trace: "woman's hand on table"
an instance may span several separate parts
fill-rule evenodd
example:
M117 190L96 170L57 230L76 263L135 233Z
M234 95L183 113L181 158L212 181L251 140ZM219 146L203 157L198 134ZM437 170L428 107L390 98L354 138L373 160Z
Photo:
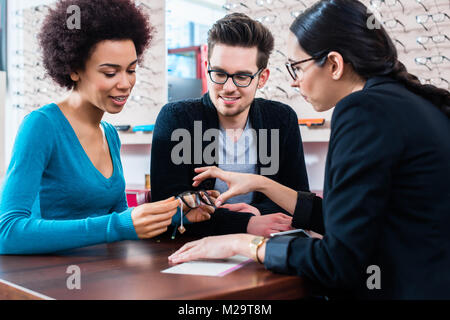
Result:
M224 259L238 254L251 257L250 247L250 243L254 236L247 234L232 234L228 235L207 237L195 241L189 242L184 245L178 250L170 256L168 258L170 263L176 264L201 259Z
M207 237L184 244L181 248L168 257L169 262L173 264L177 264L202 259L225 259L236 255L240 255L253 258L250 244L255 235L249 234L228 234L230 235L215 236ZM259 261L263 263L265 259L266 241L261 245L257 251ZM308 230L308 233L315 238L321 239L323 236Z

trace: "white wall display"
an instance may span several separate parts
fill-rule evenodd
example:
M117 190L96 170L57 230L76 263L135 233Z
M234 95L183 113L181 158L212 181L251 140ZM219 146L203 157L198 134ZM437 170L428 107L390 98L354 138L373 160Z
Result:
M4 121L0 120L6 134L0 141L0 146L5 154L0 154L0 166L2 161L7 165L17 129L23 117L31 111L45 104L61 100L68 92L60 88L45 76L36 36L39 31L43 17L56 0L16 0L8 2L8 82L4 111ZM420 77L423 83L430 83L449 90L450 72L450 0L362 0L379 19L393 39L398 49L399 58L406 66L410 72ZM311 186L317 189L321 188L325 151L329 137L332 112L318 113L290 86L290 78L284 66L286 59L286 42L289 26L295 17L316 1L312 0L229 0L223 5L224 13L235 12L243 12L267 25L275 37L275 50L271 57L269 64L271 75L266 87L258 91L257 96L284 102L294 108L299 118L326 118L325 126L313 128L301 127L303 142L324 142L304 147L313 157L307 161L316 163L318 174L310 174L310 180L316 184ZM167 53L166 24L167 10L173 9L163 0L135 0L136 4L141 6L149 13L151 22L157 31L150 48L144 56L144 63L138 68L136 85L125 109L119 115L105 115L105 120L113 124L134 126L154 123L161 108L167 101ZM127 181L138 182L142 180L143 173L148 170L148 159L152 134L134 133L120 134L123 146L123 160ZM209 2L222 6L223 0L188 0L199 5Z
M405 65L410 72L418 76L423 83L431 83L449 90L450 72L450 6L449 0L363 0L363 2L382 23L394 41L399 53L399 58ZM332 110L324 113L317 113L290 85L291 80L284 66L287 59L286 54L286 43L289 27L293 20L308 7L314 4L317 0L233 0L227 2L223 7L229 12L242 12L261 22L271 30L275 38L275 50L270 59L269 65L271 75L266 87L258 92L258 96L284 102L294 108L300 118L326 118L325 126L314 128L301 127L303 142L315 142L328 141L330 132L330 121L332 114Z

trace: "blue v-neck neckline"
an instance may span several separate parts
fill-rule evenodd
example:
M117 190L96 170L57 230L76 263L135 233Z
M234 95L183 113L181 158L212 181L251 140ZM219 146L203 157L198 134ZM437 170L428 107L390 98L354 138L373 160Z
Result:
M69 134L74 142L74 144L84 159L88 167L92 168L92 170L99 178L101 180L105 183L110 184L114 177L116 173L116 165L114 157L111 151L111 143L109 134L103 122L101 122L102 128L106 138L108 144L109 154L112 162L113 170L112 174L109 178L105 177L94 165L81 144L72 126L67 118L57 104L53 104L61 118L61 121L66 128Z

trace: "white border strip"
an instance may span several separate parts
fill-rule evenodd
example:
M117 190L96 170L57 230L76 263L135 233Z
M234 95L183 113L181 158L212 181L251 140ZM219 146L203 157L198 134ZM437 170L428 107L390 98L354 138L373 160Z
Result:
M55 300L55 299L48 296L44 295L32 290L26 288L15 284L5 280L1 279L0 278L0 283L7 285L19 290L45 300Z

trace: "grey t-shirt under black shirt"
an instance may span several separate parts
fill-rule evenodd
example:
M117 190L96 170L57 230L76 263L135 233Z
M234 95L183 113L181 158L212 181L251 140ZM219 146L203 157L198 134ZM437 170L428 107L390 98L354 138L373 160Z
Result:
M219 166L222 170L235 172L257 174L257 139L255 130L252 129L248 119L246 125L238 141L234 142L226 133L226 130L220 125L219 148ZM253 196L253 192L250 193L239 195L229 199L224 203L239 203L243 202L249 204L252 202ZM227 184L223 181L217 178L214 189L222 193L228 190Z

